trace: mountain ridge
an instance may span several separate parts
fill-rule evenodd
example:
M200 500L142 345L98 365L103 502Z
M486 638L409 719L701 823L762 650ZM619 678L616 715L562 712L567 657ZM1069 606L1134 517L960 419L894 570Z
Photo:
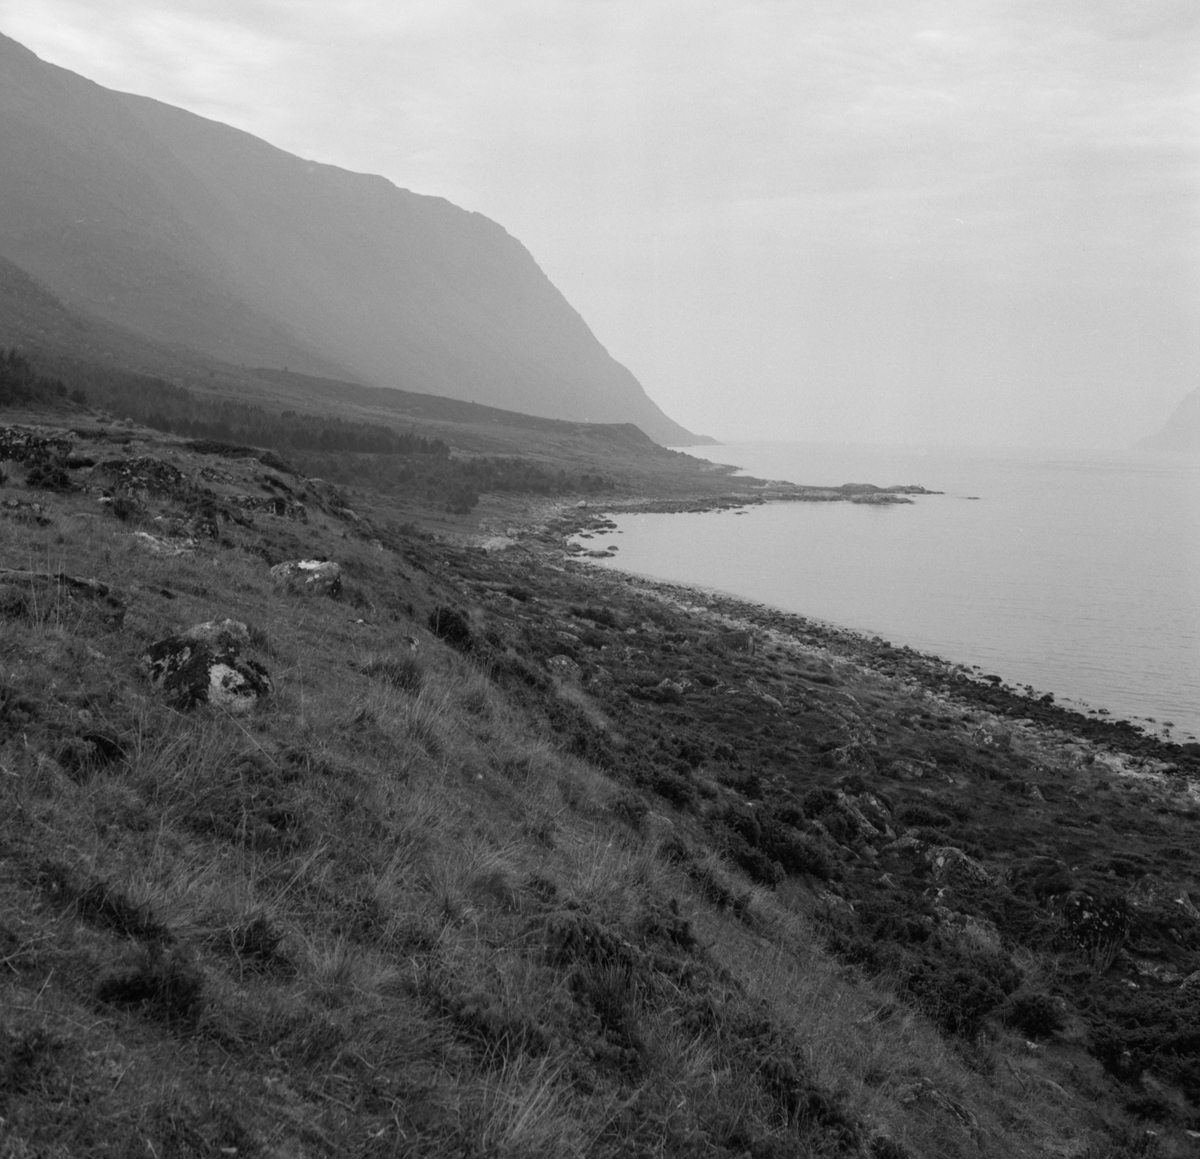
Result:
M156 341L182 344L232 363L290 368L314 375L470 400L511 410L579 421L634 422L659 442L683 445L698 440L654 405L630 371L614 360L520 242L497 223L438 198L412 193L387 180L296 157L252 135L146 97L109 90L41 60L12 40L0 37L0 157L0 251L68 302Z
M1157 432L1139 441L1136 445L1139 449L1173 452L1193 453L1200 452L1200 388L1196 388L1182 400Z

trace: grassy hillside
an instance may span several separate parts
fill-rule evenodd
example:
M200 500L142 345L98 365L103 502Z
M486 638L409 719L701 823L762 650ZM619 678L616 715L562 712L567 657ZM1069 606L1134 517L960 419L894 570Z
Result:
M1194 909L1197 752L1090 718L903 649L732 602L588 571L564 550L568 531L608 529L592 508L481 505L481 518L502 520L504 551L472 545L497 529L453 518L434 539L380 490L350 491L168 434L77 413L14 416L0 434L0 1152L3 1156L874 1156L1116 1156L1194 1154L1198 1118L1200 918ZM151 683L144 657L164 638L222 620L272 687L249 711L181 700ZM319 593L272 575L271 566L299 559L336 561L340 583Z

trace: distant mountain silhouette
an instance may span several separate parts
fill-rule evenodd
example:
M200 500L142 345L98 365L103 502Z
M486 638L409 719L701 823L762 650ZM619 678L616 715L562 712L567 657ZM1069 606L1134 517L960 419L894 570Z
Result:
M1152 450L1183 452L1200 452L1200 387L1185 397L1160 430L1137 444L1141 448Z
M75 307L157 343L178 343L234 364L288 368L307 374L440 395L559 419L634 423L659 442L681 445L700 441L655 406L632 374L610 356L520 243L493 221L434 197L416 195L383 179L303 160L238 130L147 98L114 92L42 60L14 41L0 35L0 252Z

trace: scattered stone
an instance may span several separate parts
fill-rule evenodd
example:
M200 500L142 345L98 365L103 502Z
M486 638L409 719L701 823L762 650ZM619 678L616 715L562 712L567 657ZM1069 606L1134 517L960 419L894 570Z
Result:
M907 759L895 759L887 768L887 774L893 778L902 781L912 781L924 779L929 771L927 767L917 762Z
M135 531L131 534L137 545L156 555L173 556L184 554L194 549L196 545L194 540L188 539L178 543L173 543L167 540L143 531Z
M743 652L752 656L756 650L756 637L754 631L750 629L739 630L722 632L715 638L714 643L719 650L737 652Z
M304 504L277 496L260 497L244 495L236 497L231 501L243 510L263 513L305 524L309 521L308 513Z
M991 877L985 867L958 848L951 846L935 846L927 850L925 856L930 865L936 880L952 882L955 880L985 883L991 882Z
M1146 874L1131 887L1125 898L1128 905L1142 911L1178 912L1195 921L1200 921L1200 911L1192 902L1189 894L1180 886L1167 883L1156 879L1151 874Z
M673 680L667 676L655 686L656 691L666 694L672 694L676 696L682 696L687 690L691 686L691 682L686 680Z
M869 749L859 741L853 740L824 753L822 763L837 768L843 768L868 772L875 772L875 762Z
M194 625L186 631L153 644L141 659L152 684L160 688L178 708L188 709L202 703L208 703L235 713L247 712L274 689L269 674L260 663L240 656L241 648L250 640L246 624L227 619Z
M45 512L41 504L14 499L6 499L0 505L0 514L13 518L18 522L40 526L48 526L52 521Z
M579 665L571 658L563 654L557 654L549 658L546 662L548 668L563 679L574 681L579 680L582 671Z
M1012 737L1009 733L980 727L972 733L972 740L981 747L988 748L995 748L1003 752L1007 752L1011 750ZM984 679L993 680L992 676Z
M948 910L938 906L939 914L943 922L942 930L966 949L994 954L1002 953L1003 940L995 923L987 919Z
M58 462L66 458L72 448L72 441L67 438L44 435L33 429L13 426L0 429L0 459L7 459L24 464L46 462Z
M179 500L191 500L206 493L189 481L181 471L170 463L148 456L125 459L111 460L101 463L98 470L110 478L125 492Z
M1173 985L1184 981L1182 975L1163 964L1139 959L1132 959L1132 964L1139 977L1151 979L1165 985Z
M342 586L340 566L336 562L307 559L281 563L271 568L270 573L275 583L288 591L308 595L325 595L335 598L341 594Z

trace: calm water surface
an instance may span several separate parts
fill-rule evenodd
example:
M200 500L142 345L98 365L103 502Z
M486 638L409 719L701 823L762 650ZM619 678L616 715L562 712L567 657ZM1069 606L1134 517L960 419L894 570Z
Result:
M918 483L946 494L918 497L912 506L873 507L843 503L785 503L719 513L621 516L619 535L588 544L616 543L620 550L610 567L721 591L869 633L998 673L1006 679L1123 716L1174 722L1173 736L1200 735L1200 459L1113 453L960 454L786 444L739 444L692 451L718 462L735 463L754 475L803 483Z

